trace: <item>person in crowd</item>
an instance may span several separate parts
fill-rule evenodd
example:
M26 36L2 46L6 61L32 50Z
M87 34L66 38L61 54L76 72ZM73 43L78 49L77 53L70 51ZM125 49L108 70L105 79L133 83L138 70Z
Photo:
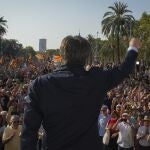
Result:
M32 150L36 148L37 138L37 134L42 122L42 124L45 130L47 136L47 140L48 150L52 149L54 150L59 149L63 150L72 149L84 150L83 149L89 150L93 149L95 150L99 150L101 147L97 130L97 125L98 115L100 107L103 103L104 97L108 91L116 86L129 76L129 73L133 70L137 56L138 49L140 48L140 41L134 38L130 40L128 51L125 60L121 65L109 70L103 70L98 67L93 67L88 71L85 70L86 63L88 62L92 51L91 46L88 41L80 36L66 36L62 41L60 48L61 55L62 57L62 61L64 64L51 73L37 78L33 81L29 88L28 99L28 103L25 108L25 112L21 140L21 150Z
M115 128L114 130L113 127L117 121L118 117L115 111L114 110L111 114L111 117L107 124L106 129L110 131L110 138L108 146L106 146L107 148L105 149L110 150L117 150L117 146L118 148L117 144L118 132Z
M112 99L114 98L115 94L113 90L111 91L109 91L106 96L104 100L104 106L105 104L108 108L110 112L111 111Z
M25 97L27 94L26 90L27 91L26 89L19 89L17 93L17 97L16 95L17 99L18 107L18 111L23 114L24 110L25 102Z
M0 117L0 150L4 150L4 144L2 142L2 138L5 127L6 127L3 122L3 118L1 114Z
M135 150L138 150L138 146L139 146L136 136L136 135L139 125L137 120L138 116L138 111L136 107L134 106L133 105L130 111L130 114L129 121L132 126L133 133L134 139L134 144Z
M129 120L130 122L133 126L133 128L134 126L136 130L138 127L137 116L138 118L138 111L136 107L134 106L133 105L130 112L130 116Z
M4 150L20 150L20 140L21 130L21 126L19 126L19 116L15 115L12 115L10 121L10 126L7 126L4 130L3 136L2 139L3 144L5 144Z
M113 127L113 129L117 129L119 130L118 141L117 139L118 146L118 150L133 150L134 148L134 137L131 124L129 123L128 116L129 118L128 112L127 114L126 112L122 114L122 118L117 120L116 124Z
M14 96L12 96L11 95L10 100L8 104L8 106L9 110L8 108L8 113L12 114L17 112L17 105L18 105L16 101Z
M139 127L137 134L137 138L139 142L139 150L149 150L150 148L150 116L144 116L144 121L143 119L144 123L143 125Z
M146 116L150 116L150 112L148 104L148 102L146 101L144 106L143 109L143 115Z
M150 112L150 100L148 103L148 108ZM150 99L150 96L149 97Z
M144 116L140 113L139 113L137 118L137 122L139 127L142 126L143 126L143 120Z
M7 111L1 111L0 114L2 116L3 120L3 125L7 126Z
M100 138L101 146L101 148L102 146L104 150L104 146L102 140L103 142L103 138L105 131L108 120L109 122L110 116L107 112L108 108L106 105L103 105L101 108L100 113L98 119L98 129Z
M4 89L1 90L0 99L0 104L2 108L3 111L8 111L8 109L7 105L9 101L9 98L6 94L6 90Z
M121 104L117 104L116 107L115 112L116 110L117 117L120 118L121 117L122 105Z

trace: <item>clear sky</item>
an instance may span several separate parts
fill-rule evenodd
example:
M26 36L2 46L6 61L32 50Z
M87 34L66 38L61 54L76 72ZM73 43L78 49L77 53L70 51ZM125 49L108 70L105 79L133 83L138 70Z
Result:
M60 43L63 37L67 35L77 35L80 30L81 35L85 37L89 34L91 34L96 37L97 30L100 33L99 36L102 37L101 32L101 23L104 13L109 10L108 7L112 5L117 0L0 0L0 16L4 16L4 17L8 22L8 30L7 35L4 37L10 39L15 39L22 43L24 47L27 46L33 46L34 50L38 50L38 43L40 38L47 38L47 49L55 48L59 48ZM119 0L128 4L128 9L133 11L132 15L137 19L139 19L144 11L150 13L150 0Z

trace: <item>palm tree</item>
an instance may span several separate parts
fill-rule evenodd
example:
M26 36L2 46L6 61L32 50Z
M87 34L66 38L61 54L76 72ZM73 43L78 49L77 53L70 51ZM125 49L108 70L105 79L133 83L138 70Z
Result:
M133 16L128 14L133 12L127 9L128 5L120 2L116 2L115 1L114 6L109 6L108 8L112 10L107 12L106 12L103 17L104 19L102 21L102 33L106 36L108 37L111 36L117 40L117 58L119 64L120 62L120 37L125 35L127 36L131 36L131 28L133 24L134 18Z
M7 28L6 22L7 24L7 20L4 20L4 17L0 17L0 36L3 36L7 31L6 27Z
M4 17L0 17L0 50L2 55L2 46L1 48L2 37L7 31L6 27L7 29L7 23L6 25L7 21L8 20L4 20Z

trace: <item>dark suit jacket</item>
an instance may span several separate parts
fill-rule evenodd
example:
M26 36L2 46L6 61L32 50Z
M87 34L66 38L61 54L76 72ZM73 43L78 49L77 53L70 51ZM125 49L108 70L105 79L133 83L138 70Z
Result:
M127 77L132 70L134 66L137 55L136 51L130 50L127 54L126 58L123 64L111 70L104 70L97 68L93 68L89 71L85 71L83 67L77 65L71 66L62 66L56 70L52 73L39 77L35 80L34 80L29 89L29 96L28 103L25 109L24 123L23 128L21 139L21 150L36 150L37 132L42 122L42 124L46 131L47 138L48 150L100 150L100 146L99 141L97 123L100 107L103 103L104 97L107 91L118 85L125 77Z

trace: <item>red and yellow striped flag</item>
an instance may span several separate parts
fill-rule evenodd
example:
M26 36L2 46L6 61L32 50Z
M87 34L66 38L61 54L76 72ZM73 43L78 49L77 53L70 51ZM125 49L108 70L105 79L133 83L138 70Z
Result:
M37 54L35 55L37 59L41 60L45 59L44 58L43 54Z
M61 62L62 61L62 57L59 55L54 55L53 57L53 61L56 62Z

